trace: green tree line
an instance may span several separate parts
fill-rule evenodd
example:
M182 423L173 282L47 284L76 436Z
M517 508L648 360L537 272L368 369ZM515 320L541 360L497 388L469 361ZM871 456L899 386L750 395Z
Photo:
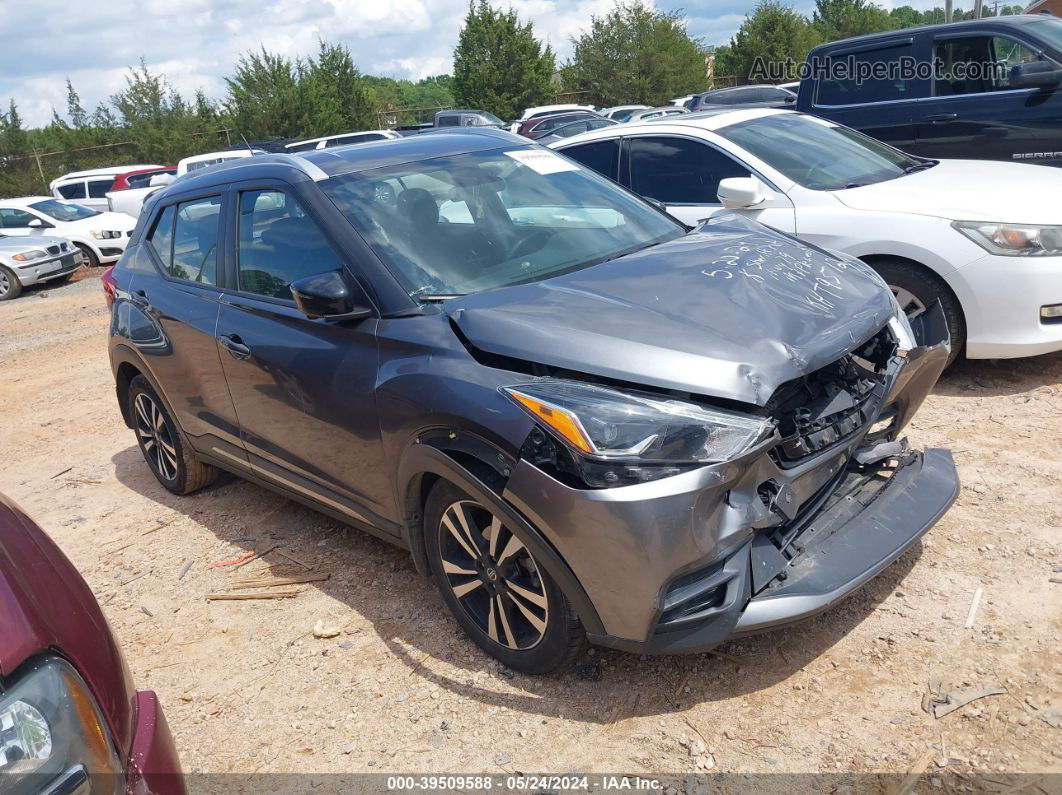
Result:
M250 141L307 138L381 126L379 113L402 107L425 108L398 121L413 122L430 119L434 108L453 106L449 75L429 77L416 82L361 74L347 46L322 41L316 56L295 60L263 50L243 54L226 80L226 96L215 102L199 91L189 100L172 88L164 75L153 71L143 62L127 71L125 87L91 110L85 108L75 87L66 80L67 105L65 115L55 111L46 126L28 130L13 98L0 113L0 197L46 192L47 182L67 172L122 163L173 163L185 156L239 145L244 138Z
M362 74L346 45L322 41L315 55L295 59L263 49L242 54L225 80L225 95L215 101L200 91L187 99L143 62L128 71L125 88L90 110L84 106L73 84L66 82L67 107L42 128L27 129L13 99L0 114L0 196L43 192L49 180L70 171L117 163L172 163L183 157L249 141L304 138L430 120L434 108L460 106L490 111L505 120L516 118L525 107L562 101L601 106L632 103L661 106L674 97L710 89L708 46L688 33L683 13L661 11L640 0L618 0L606 14L589 18L586 28L571 39L571 57L563 64L509 5L492 5L490 0L471 0L454 53L453 73L414 81ZM847 36L941 21L943 9L921 12L908 5L887 11L871 0L818 0L812 17L805 17L781 0L761 0L728 44L714 49L714 75L747 83L755 58L799 64L817 43ZM1003 13L1020 13L1021 6L1010 6ZM971 12L956 12L955 19L968 17Z
M739 84L756 82L753 67L759 57L764 61L791 64L795 68L805 61L808 51L819 44L854 36L945 22L945 11L942 6L922 12L907 4L887 10L871 0L817 0L815 10L810 18L795 11L792 6L782 0L760 0L728 44L715 48L714 75L729 77ZM952 21L974 19L974 10L957 10L952 15ZM1023 5L1002 6L999 13L1006 15L1023 13ZM995 13L986 7L982 11L983 17Z

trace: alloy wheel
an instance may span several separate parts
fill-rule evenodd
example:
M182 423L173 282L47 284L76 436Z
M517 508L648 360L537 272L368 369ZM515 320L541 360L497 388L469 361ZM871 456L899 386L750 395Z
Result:
M924 303L908 289L893 285L889 285L891 290L896 299L899 306L909 319L917 317L927 310Z
M11 287L11 283L7 274L0 270L0 297L7 295Z
M442 568L452 592L462 609L491 640L507 648L520 651L532 648L542 640L549 623L549 601L544 583L534 558L518 538L484 507L471 500L453 502L443 513L438 528Z
M136 428L144 455L154 466L158 474L165 480L172 481L176 479L178 474L178 459L172 431L161 409L153 399L144 392L137 394L134 403L136 418Z

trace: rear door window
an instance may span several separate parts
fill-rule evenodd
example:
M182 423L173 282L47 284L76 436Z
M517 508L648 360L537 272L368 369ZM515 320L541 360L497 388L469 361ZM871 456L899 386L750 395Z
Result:
M78 199L82 199L87 197L85 182L81 181L80 182L70 183L58 186L57 191L62 198L67 200Z
M174 278L201 284L213 285L217 283L218 238L221 203L221 197L210 197L178 204L172 237L173 243L172 260L166 271Z
M170 205L163 209L148 238L148 242L161 262L164 271L169 272L172 263L173 249L173 233L174 219L176 212L176 205Z
M916 96L915 81L903 79L900 68L903 59L913 58L913 45L907 41L890 46L831 56L829 66L830 75L818 82L816 104L825 106L860 104L911 99ZM866 73L873 76L863 78Z
M668 205L691 204L702 205L719 203L717 195L719 182L723 179L750 176L750 171L719 150L703 142L670 136L640 137L630 139L631 189L640 195L656 199Z

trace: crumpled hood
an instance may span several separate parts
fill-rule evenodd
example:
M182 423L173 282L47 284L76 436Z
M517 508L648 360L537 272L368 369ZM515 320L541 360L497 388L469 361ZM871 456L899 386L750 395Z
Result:
M1040 165L990 161L960 160L943 160L932 168L885 182L834 192L833 196L850 208L877 212L909 213L953 220L986 221L1038 224L1062 224L1062 214L1057 199L1062 192L1062 169Z
M479 293L445 303L451 317L470 344L487 352L614 379L764 405L779 385L822 367L872 337L893 313L892 297L880 279L864 264L838 259L740 216L728 214L716 216L687 236L612 261L539 282Z

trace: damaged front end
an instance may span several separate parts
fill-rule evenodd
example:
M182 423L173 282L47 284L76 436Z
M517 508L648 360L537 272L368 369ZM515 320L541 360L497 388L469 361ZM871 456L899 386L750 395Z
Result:
M546 432L533 431L508 482L504 497L540 528L573 569L599 613L606 632L590 639L600 644L641 653L680 653L706 650L732 636L760 631L812 616L839 601L893 562L939 519L958 495L958 477L948 450L911 451L900 433L936 382L947 361L950 341L939 304L908 326L893 319L863 344L812 372L777 387L758 414L770 433L750 436L741 451L716 463L683 466L673 461L637 462L572 452Z

